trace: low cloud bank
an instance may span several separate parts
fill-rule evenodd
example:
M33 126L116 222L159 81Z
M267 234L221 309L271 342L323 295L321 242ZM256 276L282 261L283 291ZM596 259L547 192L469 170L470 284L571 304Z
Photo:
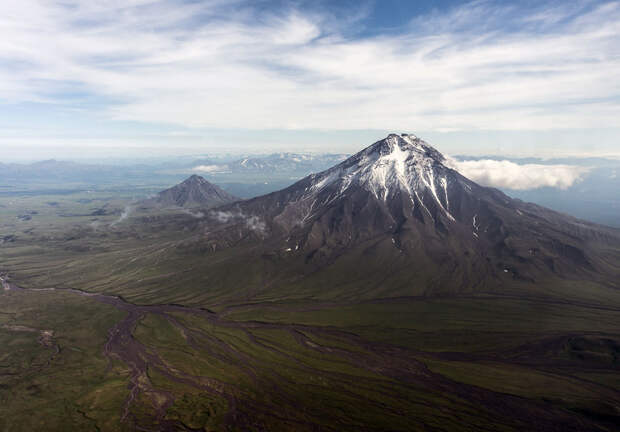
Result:
M196 172L207 173L218 173L229 172L229 169L227 165L200 165L193 168L192 171Z
M183 213L187 214L197 219L202 219L205 215L203 212L199 211L194 211L187 209L183 209Z
M581 180L591 168L568 165L519 164L506 160L478 160L460 161L449 159L448 165L476 183L486 186L516 190L525 190L546 187L558 188L564 190Z
M219 222L224 223L235 221L244 221L247 227L252 230L260 234L264 234L266 229L266 223L257 216L249 216L240 211L233 212L225 211L211 211L210 215Z

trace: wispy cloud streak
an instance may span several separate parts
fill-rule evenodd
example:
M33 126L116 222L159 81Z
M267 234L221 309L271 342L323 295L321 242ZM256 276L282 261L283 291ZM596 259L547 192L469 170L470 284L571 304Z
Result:
M337 19L328 11L308 13L292 7L280 12L263 12L246 2L159 0L117 0L105 2L34 0L8 1L0 3L0 101L4 103L34 102L92 111L109 119L167 123L192 127L276 129L412 129L438 130L591 128L617 126L620 104L620 2L551 3L529 11L497 2L477 1L444 12L417 17L407 26L391 32L352 37L351 27L360 23Z

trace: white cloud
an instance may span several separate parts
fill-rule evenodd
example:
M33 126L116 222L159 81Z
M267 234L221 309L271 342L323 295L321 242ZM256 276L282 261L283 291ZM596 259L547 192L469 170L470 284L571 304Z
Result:
M352 39L347 37L352 22L333 20L328 12L307 14L293 8L280 13L258 12L246 3L218 1L181 2L177 0L142 0L97 2L68 0L7 0L0 3L0 54L0 99L9 102L31 101L97 110L108 118L201 127L264 129L413 129L436 130L593 128L616 126L620 113L620 2L612 1L593 8L556 4L523 15L514 7L479 0L444 13L421 17L411 23L410 31ZM518 23L519 31L503 32L502 26ZM88 105L94 97L100 103Z
M264 234L266 229L266 225L264 221L262 221L259 217L255 216L251 216L246 219L246 226L250 229L260 234Z
M210 216L220 223L227 223L231 222L236 223L241 221L245 223L246 227L259 234L264 234L266 229L266 224L260 217L253 215L246 215L240 211L225 211L218 210L210 212Z
M447 165L457 170L464 176L475 182L485 186L517 190L525 190L546 187L566 189L582 179L590 169L585 167L566 165L519 164L506 160L477 160L459 161L449 158Z
M205 218L205 213L204 213L200 211L194 211L187 209L183 209L183 213L187 214L197 219L202 219L204 216Z
M238 212L223 211L217 210L219 211L211 211L210 214L211 216L221 223L227 223L238 218L244 218L244 215L242 213Z
M200 165L193 168L192 171L196 172L211 173L217 173L230 172L228 166L226 165Z

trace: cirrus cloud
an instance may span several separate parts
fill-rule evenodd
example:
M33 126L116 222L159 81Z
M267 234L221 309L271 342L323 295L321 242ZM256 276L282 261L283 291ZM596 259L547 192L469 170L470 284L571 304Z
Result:
M297 1L282 9L260 7L249 1L196 0L139 0L98 2L71 0L9 0L0 2L0 102L47 104L72 110L93 112L106 119L170 124L188 127L266 129L400 129L413 126L423 130L531 129L615 127L620 114L620 2L546 2L532 9L496 1L475 1L416 17L409 24L388 30L360 33L365 17L350 10L338 15L333 9L301 10Z

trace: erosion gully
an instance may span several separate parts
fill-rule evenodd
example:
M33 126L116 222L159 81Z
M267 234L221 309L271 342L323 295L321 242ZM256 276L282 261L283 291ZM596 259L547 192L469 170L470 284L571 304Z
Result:
M146 376L148 367L156 369L170 380L196 388L225 398L229 406L226 422L230 424L235 423L237 401L231 392L227 392L224 384L216 380L188 375L176 370L172 371L168 365L155 353L133 337L133 333L140 319L147 314L156 314L164 317L178 328L190 343L196 343L188 336L197 330L190 330L167 313L178 312L200 315L212 322L220 322L214 314L200 308L190 308L174 305L163 305L141 306L129 303L117 296L88 292L74 289L34 288L24 289L10 282L6 276L0 276L0 282L4 291L34 292L57 291L91 298L96 301L110 305L127 313L125 317L108 331L108 338L102 352L110 360L108 370L112 368L112 359L117 359L127 365L130 371L129 384L129 393L122 407L121 422L132 422L137 430L171 431L191 430L181 423L164 419L167 410L174 403L174 398L170 392L154 388ZM144 393L154 401L165 401L156 404L155 422L158 426L154 429L141 427L131 413L130 408L140 393ZM53 347L58 355L59 348L52 340L42 345ZM40 330L17 326L16 331L38 331ZM49 330L44 330L41 334L50 335Z
M252 333L252 329L281 329L289 331L300 345L330 356L338 356L356 366L376 373L405 386L424 387L435 393L444 394L454 398L469 401L468 405L481 407L493 416L506 419L508 425L519 419L517 423L523 425L523 419L536 420L527 427L533 431L557 431L559 425L563 431L579 431L584 424L572 415L541 403L456 382L431 371L415 356L420 354L436 356L441 354L425 353L384 344L365 341L356 335L335 328L259 322L236 322L227 320L208 310L177 305L135 305L115 296L72 289L41 288L37 289L24 289L10 282L5 272L0 277L0 282L4 291L34 292L55 291L84 296L126 312L126 316L109 330L103 353L110 360L108 370L112 368L112 360L119 360L129 368L129 393L121 408L121 422L133 430L152 431L166 431L193 430L180 422L166 419L166 413L175 401L171 392L153 387L146 372L151 367L170 380L224 398L229 406L224 420L227 430L264 430L253 421L251 413L263 413L276 412L278 407L264 405L259 401L245 398L241 400L234 386L212 378L190 375L168 365L156 352L133 337L133 333L139 321L147 314L155 314L163 317L179 329L189 346L203 350L223 361L233 361L258 385L259 379L248 355L233 348L221 340L194 328L188 328L170 313L183 313L198 316L217 326L242 329L252 343L286 357L300 369L310 374L328 376L335 383L351 384L339 374L316 369L305 364L295 357L264 343ZM307 338L307 333L334 335L364 349L365 353L353 352L338 348L321 346ZM146 426L130 410L139 396L149 397L156 410ZM58 355L60 349L53 339L53 331L24 328L12 330L40 332L39 343L55 351L48 364ZM272 378L268 383L274 391L278 391L278 380L282 378L275 369L271 371L261 370L261 374ZM313 424L297 421L301 429L316 430ZM228 353L226 358L209 347L216 346ZM419 428L431 430L424 423L420 422ZM336 424L334 429L319 429L330 431L339 430ZM296 423L290 419L284 419L291 423ZM374 403L366 399L365 403Z

